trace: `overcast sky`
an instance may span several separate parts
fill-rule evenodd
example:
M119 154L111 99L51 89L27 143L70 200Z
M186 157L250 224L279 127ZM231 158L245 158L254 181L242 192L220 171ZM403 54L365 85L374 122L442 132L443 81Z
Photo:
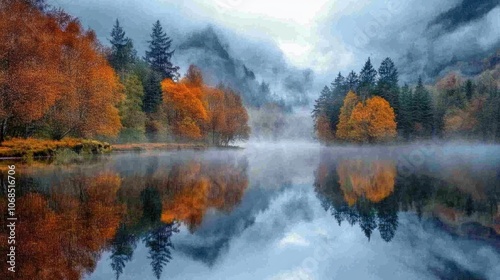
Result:
M306 1L284 0L189 0L185 1L169 0L50 0L49 3L59 6L81 19L85 26L95 29L101 40L105 42L116 17L121 20L129 36L133 38L140 52L145 48L152 23L157 19L161 20L167 32L175 38L180 38L190 32L211 24L224 32L233 51L239 52L245 60L245 47L250 46L262 55L284 60L291 65L301 68L311 68L320 80L324 77L332 77L339 71L359 70L367 57L371 56L377 68L381 60L388 56L392 57L403 74L416 73L433 76L455 60L465 60L474 55L489 52L499 47L500 37L500 0L427 0L423 1L411 0L404 1L396 0L312 0Z

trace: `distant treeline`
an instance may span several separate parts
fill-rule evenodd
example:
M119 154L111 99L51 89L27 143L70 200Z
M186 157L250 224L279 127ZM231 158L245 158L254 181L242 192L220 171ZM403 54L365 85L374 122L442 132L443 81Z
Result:
M228 145L232 140L249 138L248 115L242 103L239 93L221 84L216 88L205 85L200 69L190 66L185 78L180 79L179 68L171 63L174 52L171 48L172 41L164 31L159 21L154 22L148 48L143 58L138 56L131 39L127 37L118 20L113 27L110 36L111 47L105 47L97 40L94 32L83 28L78 20L61 10L52 9L40 0L0 0L0 115L0 143L7 137L28 137L58 139L68 136L87 138L99 138L116 142L166 141L200 141L215 145Z
M485 141L500 141L500 63L491 69L485 71L476 77L465 78L453 71L441 79L434 85L425 85L419 76L416 86L405 85L399 86L398 70L390 58L384 59L377 72L373 67L369 57L359 75L352 70L345 78L340 72L330 86L325 86L316 102L313 112L316 134L319 140L326 143L350 141L355 142L378 142L396 139L409 140L432 138L452 138L473 139ZM373 105L375 99L378 106Z

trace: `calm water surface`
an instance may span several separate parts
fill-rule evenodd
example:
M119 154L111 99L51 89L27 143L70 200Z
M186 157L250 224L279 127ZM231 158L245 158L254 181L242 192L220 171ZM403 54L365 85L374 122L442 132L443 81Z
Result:
M19 170L17 207L20 222L17 229L19 245L17 279L335 279L500 279L500 146L449 146L427 145L390 148L324 148L310 144L273 144L269 145L251 145L243 150L180 151L174 152L116 154L77 164L38 166ZM5 189L3 189L1 204L3 214L6 208ZM2 247L6 233L2 226Z

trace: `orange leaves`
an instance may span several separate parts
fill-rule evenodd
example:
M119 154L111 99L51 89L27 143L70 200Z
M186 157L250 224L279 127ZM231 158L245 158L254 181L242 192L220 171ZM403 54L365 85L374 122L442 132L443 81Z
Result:
M52 106L61 93L62 76L58 69L60 51L57 46L61 38L46 27L51 22L50 18L31 8L21 1L6 1L2 0L0 12L0 92L2 99L1 110L5 118L16 116L20 121L25 123L42 118L48 107Z
M324 114L321 114L316 120L316 131L318 139L323 142L327 143L333 140L334 136L331 130L330 122Z
M17 209L19 223L16 226L16 242L22 245L22 249L16 252L16 260L25 264L16 270L16 279L38 279L42 280L61 279L80 279L87 273L93 271L102 251L113 236L119 223L123 209L116 201L116 194L121 182L120 177L113 173L104 173L93 177L75 177L64 184L53 186L53 188L61 187L64 191L56 190L47 194L29 193L18 198ZM6 199L0 199L0 206L6 206ZM0 240L6 238L6 232L0 232Z
M0 121L12 118L21 124L27 124L42 120L50 126L54 138L61 138L68 134L87 137L99 135L116 135L120 129L120 120L115 106L121 99L121 86L114 72L100 52L100 47L94 33L83 29L79 21L61 11L55 12L48 15L30 7L22 1L1 1L0 18L0 63L6 67L0 67L0 91L2 98L0 113Z
M222 105L220 109L223 115L222 118L224 122L220 129L216 129L211 133L216 134L218 141L213 144L220 145L228 145L230 142L238 139L245 140L249 138L250 129L247 124L249 118L246 110L243 106L241 98L237 93L228 88L221 88L224 97Z
M387 161L377 160L373 161L359 160L345 160L340 162L337 171L341 188L343 192L345 201L351 206L356 203L359 197L364 197L372 202L379 202L390 195L394 190L396 171L394 163Z
M203 164L199 162L192 161L173 167L170 173L168 186L169 196L164 198L161 220L166 223L174 222L174 220L186 223L191 230L200 225L207 211L212 208L224 211L228 211L240 202L244 192L248 185L248 181L245 171L239 166L228 163L221 164L213 162L207 164Z
M396 137L396 125L394 111L386 100L381 97L376 96L371 98L366 101L366 109L369 120L368 132L368 136L370 140L380 141L381 140L387 140Z
M358 142L369 142L386 141L396 136L396 124L394 111L386 100L380 97L376 96L367 100L365 105L361 102L357 102L357 98L354 93L349 92L344 101L344 105L341 110L340 120L337 129L336 135L339 139ZM354 107L355 101L357 103Z
M71 37L75 42L73 48L66 48L64 52L64 71L66 79L66 95L57 102L57 109L50 116L53 121L58 124L55 133L56 138L62 137L68 131L77 136L90 137L98 135L114 136L120 131L121 125L118 110L116 106L123 98L123 89L116 74L101 54L96 51L98 43L90 37L79 34L67 33L66 36ZM75 32L80 29L76 27L70 28L71 32ZM67 28L76 23L70 23Z
M215 145L226 145L230 142L237 139L247 139L250 131L248 124L248 115L242 103L240 96L229 88L212 88L203 84L203 78L200 70L194 66L191 65L185 78L177 83L168 78L162 82L163 98L170 125L174 133L178 136L194 140L199 140L206 137Z
M188 84L185 79L178 83L176 83L170 79L165 79L162 83L162 88L164 95L164 101L168 111L170 111L171 118L170 122L175 133L180 136L192 139L200 139L202 136L201 127L208 119L207 112L202 100L203 96L202 89Z

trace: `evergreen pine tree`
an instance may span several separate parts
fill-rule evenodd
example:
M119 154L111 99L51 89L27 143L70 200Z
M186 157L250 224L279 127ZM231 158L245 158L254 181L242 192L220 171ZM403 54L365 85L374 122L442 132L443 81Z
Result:
M464 85L466 97L468 101L470 101L473 95L474 91L474 84L469 78Z
M170 51L172 41L163 30L159 20L153 25L151 36L151 40L148 41L149 45L149 49L146 53L145 59L149 64L154 71L161 73L162 78L169 78L176 81L179 77L179 72L178 74L179 66L173 66L171 62L171 58L175 50Z
M400 102L399 119L398 126L403 135L404 139L408 139L413 132L413 128L412 95L412 90L406 83L401 89L400 98Z
M325 112L326 104L327 106L327 101L331 93L330 89L326 86L325 85L323 89L321 92L319 97L315 102L314 108L312 112L312 115L315 121L321 114Z
M351 71L348 75L346 79L346 85L347 91L351 90L355 92L357 92L359 83L359 79L357 75L354 71Z
M433 126L433 121L432 102L430 94L424 86L421 77L419 77L418 82L413 95L412 102L412 114L414 117L414 122L419 131L416 131L421 135L429 136L432 132Z
M398 226L398 209L399 211L397 198L395 195L391 195L375 205L377 212L378 227L381 237L387 242L391 241L394 236Z
M122 274L127 262L129 262L132 258L134 250L136 247L136 240L133 235L128 234L126 228L122 223L119 228L112 242L111 247L111 257L110 255L111 262L111 266L116 275L116 279L118 280L121 274Z
M147 75L144 85L143 111L147 113L153 113L157 112L159 106L162 102L163 99L162 94L161 83L162 77L158 72L152 71Z
M155 229L148 233L144 239L145 245L149 250L149 254L148 258L151 259L151 264L153 272L156 278L160 279L164 267L172 258L171 253L171 249L173 249L173 245L171 241L171 237L174 233L179 232L178 225L174 223L164 224Z
M337 78L336 76L335 80L331 83L331 90L335 96L339 96L346 95L348 91L346 84L346 80L339 71Z
M372 65L369 57L365 64L360 73L359 78L359 82L358 95L362 98L360 99L365 100L370 97L375 86L377 72Z
M111 54L109 58L110 63L113 68L118 72L122 74L128 70L128 69L134 61L136 56L133 46L132 40L127 37L123 29L120 24L117 18L115 24L113 27L111 34L111 39L109 40L112 46Z
M396 121L398 125L401 120L399 114L400 108L399 95L398 76L398 72L393 62L390 58L384 59L379 68L378 75L379 73L379 78L377 82L377 88L375 93L388 101L391 107L393 108L396 115Z

